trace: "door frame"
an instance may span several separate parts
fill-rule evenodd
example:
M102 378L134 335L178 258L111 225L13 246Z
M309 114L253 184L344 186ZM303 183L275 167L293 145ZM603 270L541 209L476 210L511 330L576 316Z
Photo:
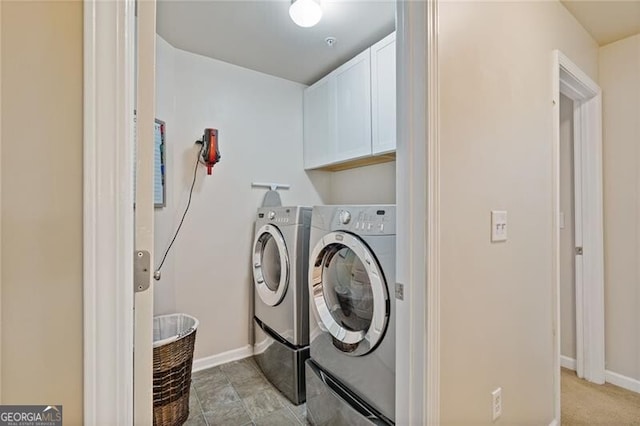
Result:
M106 2L98 0L84 0L84 254L84 418L86 424L133 424L133 249L133 166L130 155L134 148L133 127L129 113L135 88L131 71L135 33L134 17L136 1ZM397 283L404 286L404 298L396 300L396 346L404 349L396 351L396 411L398 424L422 424L437 425L439 421L439 267L439 202L438 71L437 54L438 0L419 2L397 0L397 141Z
M135 90L135 0L107 2L96 0L84 0L84 53L83 216L83 278L84 370L84 423L88 425L107 424L133 425L133 350L134 346L133 241L134 220L133 211L133 176L134 124L132 118Z
M154 146L155 118L156 18L156 1L136 1L134 27L134 46L133 59L135 64L134 85L134 93L129 95L134 99L136 136L133 141L135 148L129 151L130 157L135 151L135 192L133 197L135 202L133 237L135 247L136 257L144 256L144 252L148 254L148 266L154 265ZM151 274L152 268L148 267L145 276L136 279L135 285L122 290L132 292L135 286L134 303L133 399L133 423L137 425L152 425L154 421L153 410L153 374L154 296L154 281ZM133 258L133 250L128 255Z
M397 129L396 172L397 233L396 292L396 423L438 425L440 421L440 271L440 172L438 48L438 0L412 1L397 1L396 25L397 85ZM404 297L397 298L401 288Z
M604 258L602 142L602 93L600 87L561 51L557 50L553 53L553 188L553 267L554 275L553 298L553 328L555 357L554 368L555 402L555 418L560 423L560 369L561 365L560 334L560 172L560 93L574 101L574 150L576 218L576 247L584 247L581 262L576 262L576 363L578 376L592 382L600 384L605 383L604 294Z

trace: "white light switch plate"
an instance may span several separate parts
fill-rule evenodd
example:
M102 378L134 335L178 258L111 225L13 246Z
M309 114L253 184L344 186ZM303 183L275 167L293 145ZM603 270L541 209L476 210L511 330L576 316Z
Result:
M491 211L491 241L494 242L507 241L507 211Z

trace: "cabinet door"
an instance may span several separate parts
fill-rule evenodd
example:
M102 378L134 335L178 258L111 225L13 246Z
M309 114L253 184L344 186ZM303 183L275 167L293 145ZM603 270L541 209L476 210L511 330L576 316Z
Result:
M335 76L336 86L336 142L334 160L339 162L371 155L371 108L370 53L368 49L340 67L331 74Z
M304 138L303 146L304 168L309 169L323 166L333 162L335 141L335 80L329 75L306 89L304 93L303 128Z
M372 109L372 151L374 155L396 151L396 54L395 31L382 40L371 47Z

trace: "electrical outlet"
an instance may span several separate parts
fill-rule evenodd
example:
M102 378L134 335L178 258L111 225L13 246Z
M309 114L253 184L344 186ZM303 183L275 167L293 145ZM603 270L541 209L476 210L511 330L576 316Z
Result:
M502 404L501 387L499 387L492 392L492 418L494 422L498 417L500 417L502 413Z

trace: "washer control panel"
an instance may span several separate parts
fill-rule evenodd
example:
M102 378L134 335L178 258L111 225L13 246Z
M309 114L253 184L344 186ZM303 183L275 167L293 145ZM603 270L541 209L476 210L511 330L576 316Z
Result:
M349 231L357 234L364 235L395 234L395 208L390 208L387 206L374 206L366 208L354 208L346 207L338 210L334 224L336 228Z

